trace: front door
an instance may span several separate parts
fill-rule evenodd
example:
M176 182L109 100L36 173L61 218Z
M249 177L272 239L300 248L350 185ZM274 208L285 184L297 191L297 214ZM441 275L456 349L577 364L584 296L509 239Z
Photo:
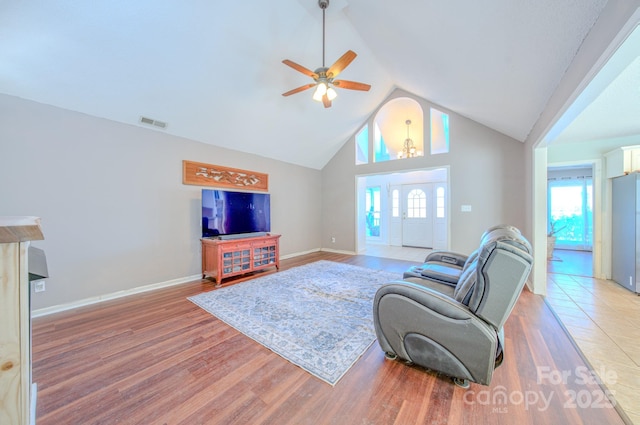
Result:
M402 225L403 239L402 244L405 246L433 248L433 238L432 191L430 185L425 184L402 185L402 204L403 208L402 215Z

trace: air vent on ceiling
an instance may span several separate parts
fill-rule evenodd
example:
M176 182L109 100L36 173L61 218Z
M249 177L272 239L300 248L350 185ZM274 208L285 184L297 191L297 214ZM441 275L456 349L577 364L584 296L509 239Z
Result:
M167 128L167 124L168 123L142 116L140 118L140 122L144 124L150 125L163 129Z

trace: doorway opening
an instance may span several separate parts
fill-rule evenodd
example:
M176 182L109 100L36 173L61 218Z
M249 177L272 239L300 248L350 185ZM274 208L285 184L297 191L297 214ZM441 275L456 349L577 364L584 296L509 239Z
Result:
M448 167L434 169L362 176L357 176L357 204L356 208L357 226L357 249L359 253L394 258L409 256L424 259L424 253L433 249L447 249L449 245L449 202Z
M547 174L547 215L549 243L548 247L550 251L548 268L550 272L586 276L593 276L594 183L592 164L557 167L549 167Z

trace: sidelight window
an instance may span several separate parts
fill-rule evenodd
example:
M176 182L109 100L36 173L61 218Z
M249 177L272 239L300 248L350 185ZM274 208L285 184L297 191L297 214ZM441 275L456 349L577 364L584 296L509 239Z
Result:
M380 235L381 200L380 197L380 186L368 187L366 191L366 198L365 202L366 214L366 237L379 237Z
M392 192L392 217L396 218L400 216L399 194L399 190L395 188Z

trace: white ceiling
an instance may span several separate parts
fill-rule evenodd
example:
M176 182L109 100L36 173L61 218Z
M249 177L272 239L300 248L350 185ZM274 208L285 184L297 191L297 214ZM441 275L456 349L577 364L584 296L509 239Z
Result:
M426 0L332 0L327 13L326 57L328 66L350 48L359 55L339 78L372 84L371 92L341 90L331 109L311 100L311 90L285 98L281 93L312 81L280 62L287 58L313 70L322 64L322 14L315 0L230 1L68 0L0 0L0 92L137 126L141 115L169 123L166 133L320 169L397 86L524 142L587 34L605 5L607 0L493 0L489 2Z

